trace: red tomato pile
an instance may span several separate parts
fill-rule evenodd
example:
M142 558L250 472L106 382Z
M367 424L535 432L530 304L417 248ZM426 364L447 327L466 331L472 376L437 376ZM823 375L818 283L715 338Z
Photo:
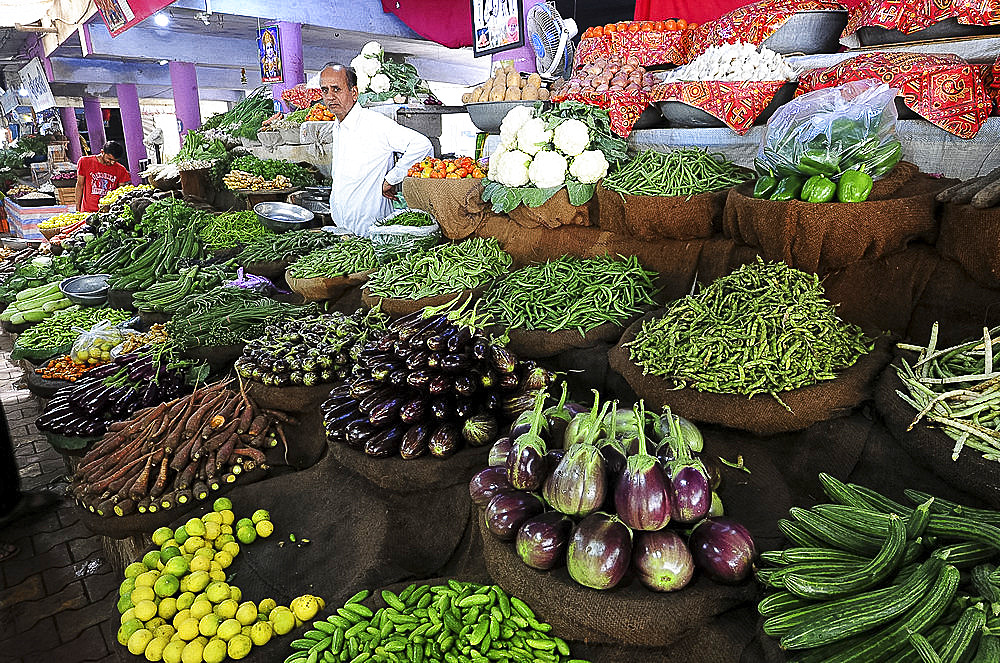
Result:
M684 19L670 19L665 21L637 21L610 23L604 26L596 26L587 29L581 37L585 38L600 37L617 31L624 32L680 31L698 28L698 23L689 23Z
M282 91L282 100L298 109L307 108L313 103L321 99L321 93L319 89L313 88L307 88L303 83Z
M476 161L469 157L463 157L455 159L439 159L428 157L422 161L412 166L407 173L409 177L450 179L475 178L480 179L485 177L485 173Z

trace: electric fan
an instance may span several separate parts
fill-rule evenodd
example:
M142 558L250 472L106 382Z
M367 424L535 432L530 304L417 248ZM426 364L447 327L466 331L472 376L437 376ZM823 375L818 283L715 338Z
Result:
M572 70L575 48L571 40L578 32L574 19L563 19L553 5L547 2L534 5L527 13L526 24L526 35L535 51L536 59L536 71L543 79L550 80L560 76L568 79Z

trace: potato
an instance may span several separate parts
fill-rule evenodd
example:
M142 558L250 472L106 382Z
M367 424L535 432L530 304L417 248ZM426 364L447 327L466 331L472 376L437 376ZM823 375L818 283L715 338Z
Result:
M528 84L521 92L521 100L539 100L539 88L535 86Z
M543 88L538 91L538 100L548 101L550 97L550 93L548 89Z
M488 101L492 102L497 101L503 101L505 96L506 89L502 87L493 87L488 97Z
M506 87L508 88L517 87L519 90L522 84L521 78L519 74L515 72L509 72L506 77Z
M473 93L464 93L461 97L461 101L464 105L465 104L473 102Z
M493 83L492 79L485 82L481 87L480 101L484 101L488 100L488 99L493 87Z
M522 96L520 87L515 86L511 86L506 89L506 91L503 101L516 101L521 100Z
M527 78L526 86L533 86L538 89L542 88L542 83L540 75L536 73L531 73Z

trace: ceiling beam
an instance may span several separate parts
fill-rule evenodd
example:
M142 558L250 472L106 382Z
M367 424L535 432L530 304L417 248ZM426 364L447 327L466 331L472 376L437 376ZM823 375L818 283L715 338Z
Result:
M490 58L482 58L465 63L447 62L435 59L420 57L406 57L405 61L413 65L423 80L474 86L484 81L489 77L490 69Z
M91 58L74 58L54 57L49 59L52 67L53 77L56 82L87 84L92 83L106 83L110 84L129 83L140 85L167 86L171 84L168 67L154 62L140 62ZM243 85L240 70L235 68L227 68L203 66L197 68L198 83L199 89L251 90L261 84L259 68L251 67L246 69L247 83Z

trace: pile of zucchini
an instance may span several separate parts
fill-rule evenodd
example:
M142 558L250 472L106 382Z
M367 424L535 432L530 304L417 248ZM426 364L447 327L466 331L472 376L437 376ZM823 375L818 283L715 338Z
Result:
M73 303L59 290L59 281L23 290L17 294L16 298L0 315L0 321L8 322L14 325L39 322L61 310L71 307Z
M843 483L823 473L819 477L832 504L821 504L809 509L791 508L790 519L779 520L779 528L795 547L762 553L758 579L775 590L758 603L765 634L780 639L781 647L798 655L791 659L800 663L836 662L841 663L913 662L942 663L1000 661L1000 575L995 564L1000 556L1000 512L969 507L914 491L905 491L914 506L901 505L864 486Z

